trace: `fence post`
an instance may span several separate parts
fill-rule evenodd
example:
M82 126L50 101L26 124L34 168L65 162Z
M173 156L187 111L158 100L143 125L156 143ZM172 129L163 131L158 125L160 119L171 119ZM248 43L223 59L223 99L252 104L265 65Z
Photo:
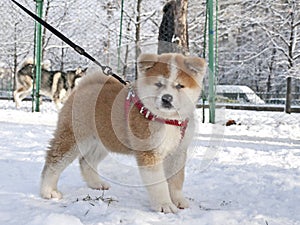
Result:
M40 96L39 91L40 93L41 76L41 72L42 68L41 69L42 53L42 27L40 23L36 22L36 27L35 44L36 48L35 53L35 62L36 68L35 72L36 74L36 78L35 85L36 83L35 94L35 111L38 112L40 111ZM36 2L36 12L39 17L42 18L43 6L43 0L35 0Z
M214 32L213 13L213 0L208 0L208 16L209 44L209 122L214 124L215 122L215 84L214 57Z

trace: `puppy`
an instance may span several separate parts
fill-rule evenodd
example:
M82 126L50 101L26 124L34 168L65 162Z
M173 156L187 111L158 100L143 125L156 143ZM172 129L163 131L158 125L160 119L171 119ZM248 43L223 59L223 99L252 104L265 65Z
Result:
M60 112L56 131L50 144L41 178L41 196L48 199L53 198L61 198L62 194L57 190L57 182L62 171L75 159L79 157L81 173L89 188L107 190L110 186L100 178L97 172L98 163L110 152L125 154L135 156L138 165L141 177L149 193L151 204L154 210L166 213L175 213L180 209L187 208L189 205L182 192L187 148L193 137L194 123L193 112L201 90L202 79L206 69L206 64L204 60L197 57L189 57L178 54L144 54L138 59L139 79L134 83L125 86L112 77L107 77L101 72L90 74L83 78L66 102Z

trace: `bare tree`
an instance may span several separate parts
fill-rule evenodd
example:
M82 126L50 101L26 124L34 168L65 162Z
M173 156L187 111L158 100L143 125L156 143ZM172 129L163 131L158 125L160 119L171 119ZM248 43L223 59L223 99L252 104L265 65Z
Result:
M300 62L300 34L298 31L300 27L300 5L299 1L287 0L289 1L277 1L269 2L269 4L264 6L267 7L273 17L272 24L267 24L264 22L260 23L260 25L264 30L268 36L272 44L278 53L278 58L280 58L280 66L283 66L285 68L286 86L286 105L285 110L287 113L291 113L292 90L293 90L292 81L292 77L299 77L298 72L296 68L297 62ZM266 20L269 22L271 20Z
M34 35L33 37L34 29L34 22L25 18L23 12L19 10L16 6L11 3L6 3L2 2L0 7L3 11L3 15L0 21L1 32L0 39L0 61L6 63L12 70L15 73L20 63L27 57L32 53L31 49L33 46ZM33 4L26 4L27 8L33 7Z
M249 0L240 2L229 0L220 3L219 20L219 51L220 73L219 81L222 83L241 84L247 85L258 91L268 92L273 91L280 92L286 90L287 102L286 112L290 111L289 106L291 101L289 93L295 86L292 86L292 78L300 75L296 73L300 58L300 37L298 32L300 24L300 5L299 1L284 0L253 1Z
M286 91L289 79L293 91L299 90L294 78L297 77L297 72L300 59L299 34L299 1L286 0L262 1L255 2L251 0L239 1L225 0L220 2L219 19L219 59L220 71L219 83L244 84L258 91ZM55 27L76 43L82 46L92 55L104 62L108 54L110 54L110 64L114 69L116 63L113 61L117 53L120 21L120 2L116 0L109 0L110 7L105 10L103 2L92 0L83 1L73 0L44 0L44 18ZM134 67L133 62L141 51L151 51L155 48L145 48L144 43L157 43L157 36L160 22L163 18L161 10L163 6L161 0L155 0L150 4L141 0L137 1L129 0L124 3L124 30L122 43L125 47L121 52L121 61L126 68L126 73L134 75ZM205 21L205 1L201 2L194 0L173 0L168 3L163 10L165 14L172 14L175 19L169 20L167 41L176 43L185 51L189 50L199 55L203 47L203 33ZM34 20L28 20L26 15L8 4L0 3L4 15L0 23L3 31L0 37L1 61L6 61L11 65L19 63L23 58L33 53ZM61 67L67 69L75 65L89 64L88 60L80 56L49 32L44 29L44 58L52 60L55 69ZM35 11L34 0L24 4L32 11ZM107 18L108 12L111 8L110 19ZM109 40L109 49L107 49L107 40ZM189 9L189 16L186 15Z

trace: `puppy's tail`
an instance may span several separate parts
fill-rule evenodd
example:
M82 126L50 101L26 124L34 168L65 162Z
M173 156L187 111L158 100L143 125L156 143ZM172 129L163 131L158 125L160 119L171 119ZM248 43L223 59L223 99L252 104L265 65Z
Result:
M34 60L31 56L30 58L25 59L21 65L20 69L23 68L28 65L34 65ZM44 70L48 70L49 71L51 67L51 62L50 60L46 60L42 62L42 67Z
M24 60L21 66L21 68L25 67L27 65L33 65L34 63L34 59L32 58L28 58Z

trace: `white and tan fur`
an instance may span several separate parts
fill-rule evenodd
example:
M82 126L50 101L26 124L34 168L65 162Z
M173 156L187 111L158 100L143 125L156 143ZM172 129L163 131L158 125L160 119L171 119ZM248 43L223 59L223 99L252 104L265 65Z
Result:
M51 141L42 175L41 186L41 196L45 198L61 198L62 194L57 190L57 184L60 174L79 155L79 159L82 175L88 186L94 189L107 189L111 186L99 178L97 171L98 163L110 152L132 155L136 158L142 179L149 193L152 206L154 210L166 213L177 212L179 208L187 208L189 205L182 192L187 148L192 139L194 127L193 113L195 104L200 94L202 80L206 67L205 61L197 57L188 57L177 54L165 54L161 55L145 54L138 59L139 73L139 79L132 87L146 107L153 113L162 118L182 120L189 118L189 123L184 136L182 137L180 127L147 120L134 105L126 116L124 104L129 90L128 85L124 86L115 79L104 75L100 72L90 74L83 78L64 105L60 113L56 131ZM166 106L162 101L163 95L172 95L172 102Z
M40 85L40 94L49 97L53 101L59 110L62 106L62 105L66 100L74 87L78 81L85 73L85 69L78 68L75 70L70 70L66 72L60 71L50 71L50 63L43 63L42 65ZM16 85L14 92L14 98L17 108L21 106L21 101L28 96L32 94L32 91L35 85L34 76L34 71L35 65L33 59L28 59L23 62L15 77Z

